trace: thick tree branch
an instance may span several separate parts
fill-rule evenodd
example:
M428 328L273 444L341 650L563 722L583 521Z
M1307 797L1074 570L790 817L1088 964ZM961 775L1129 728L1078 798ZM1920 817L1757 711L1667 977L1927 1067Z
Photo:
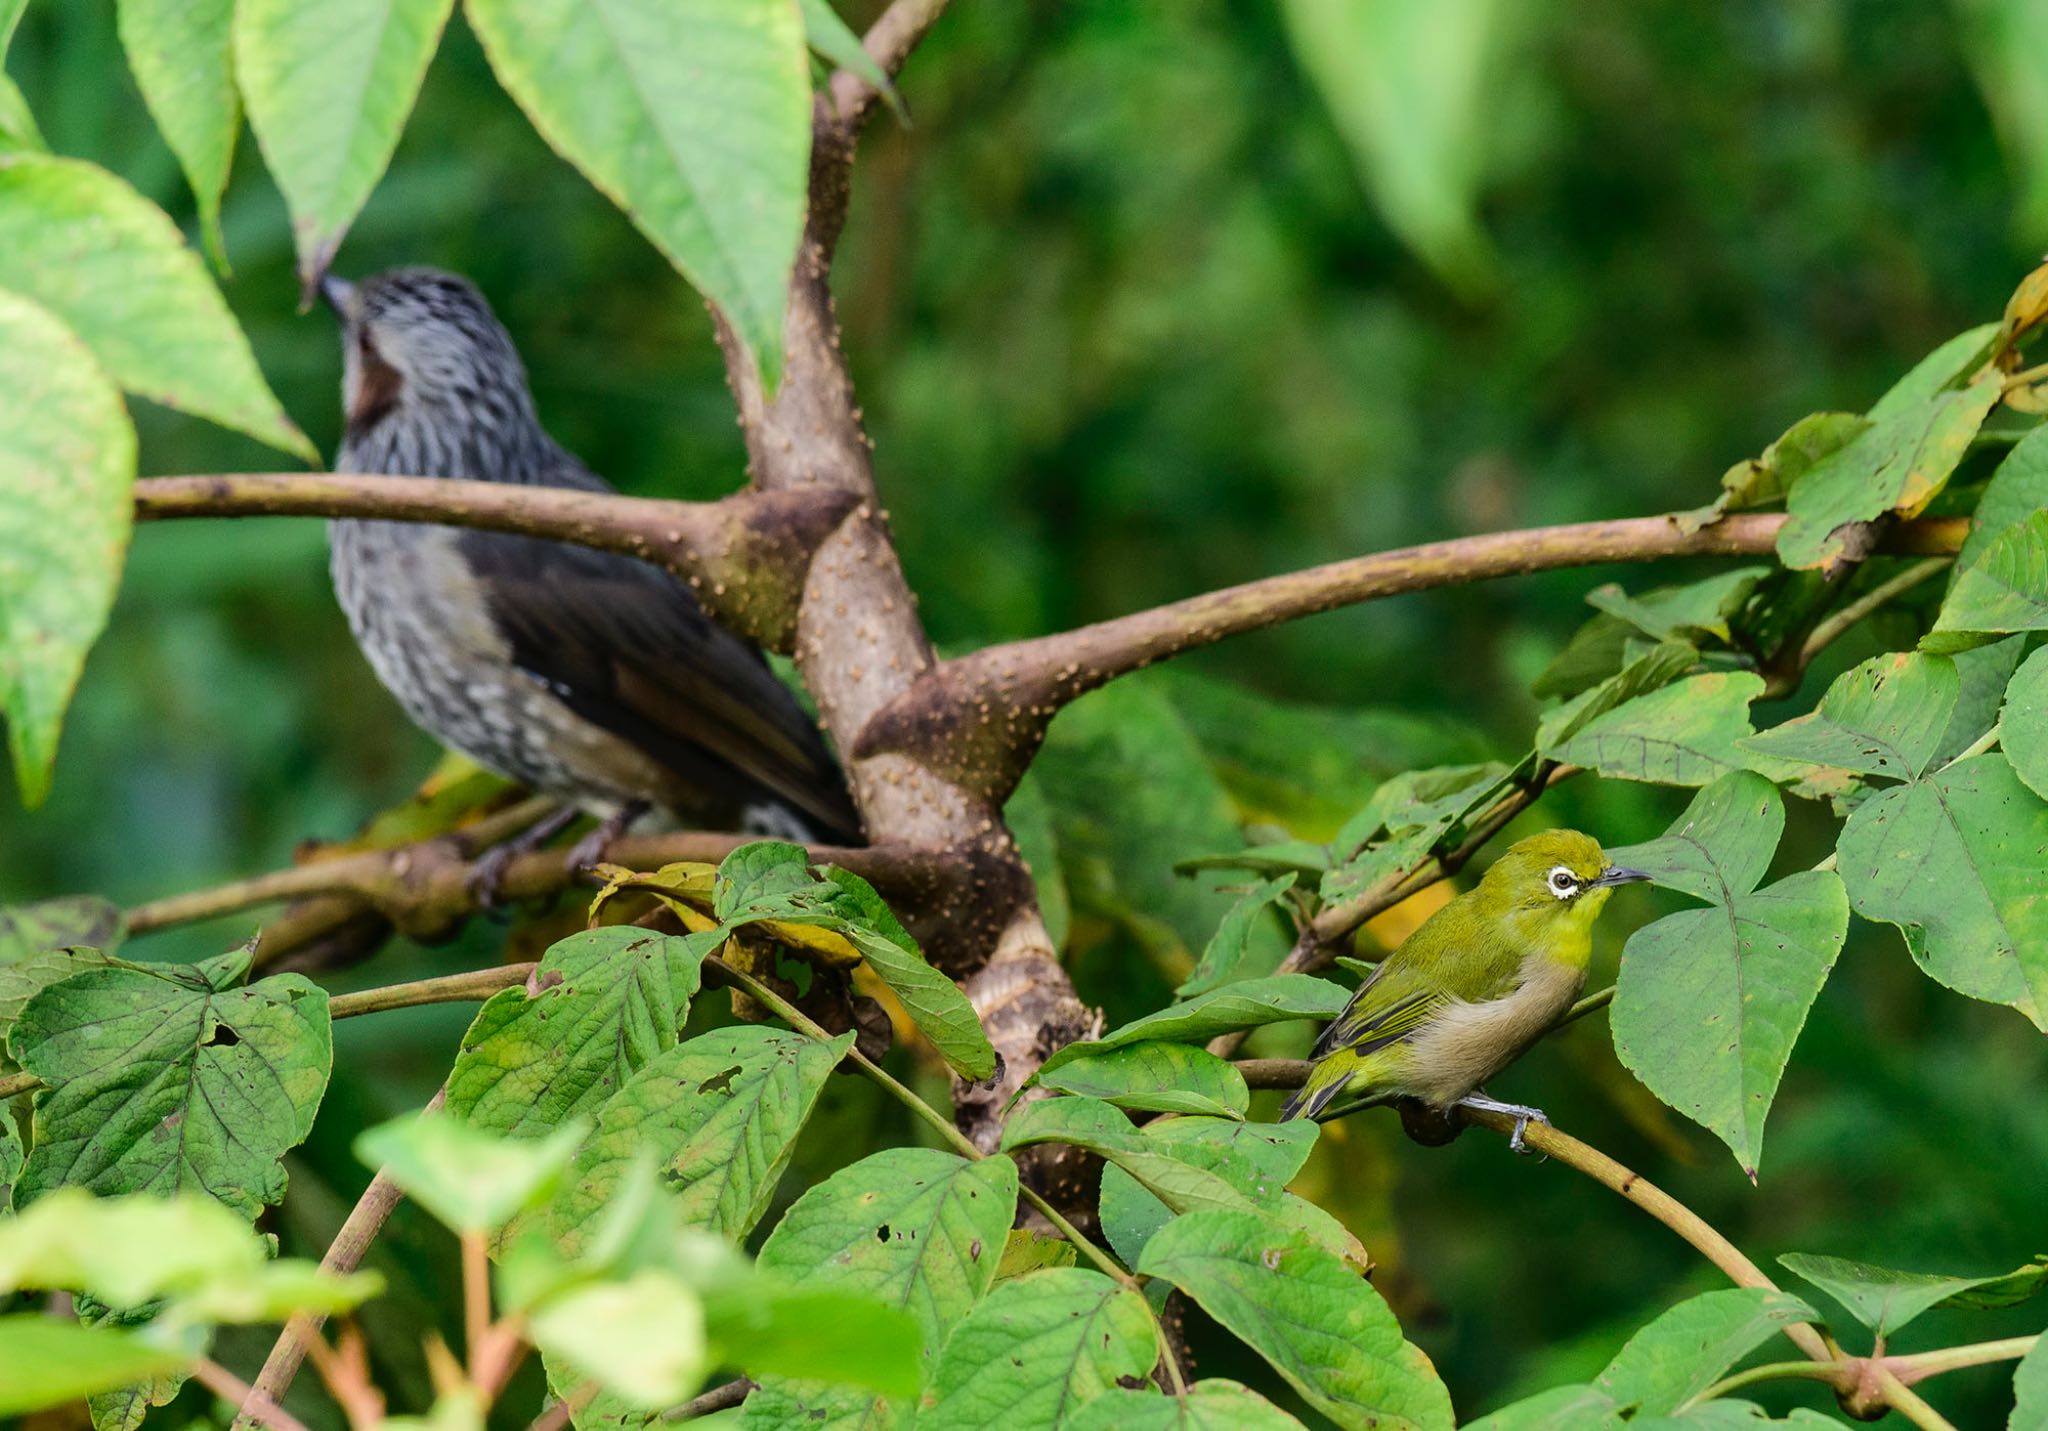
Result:
M1411 592L1545 570L1689 556L1763 555L1772 552L1782 514L1737 515L1690 534L1669 516L1602 521L1473 536L1374 554L1242 584L1067 632L1001 645L937 665L867 723L853 749L855 756L910 755L988 800L1005 798L1030 762L1052 718L1065 704L1119 676L1222 639L1350 605ZM1953 552L1969 529L1966 518L1901 523L1890 535L1887 551Z
M745 491L711 502L687 502L449 478L308 473L249 473L141 479L135 486L138 520L267 515L349 517L437 523L554 539L631 556L665 567L688 582L719 621L773 649L787 650L794 626L794 593L819 541L840 522L855 499L837 492Z

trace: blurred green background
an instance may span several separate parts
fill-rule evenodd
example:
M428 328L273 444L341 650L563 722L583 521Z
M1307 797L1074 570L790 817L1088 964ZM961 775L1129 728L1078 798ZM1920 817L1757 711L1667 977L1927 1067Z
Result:
M1863 407L1922 352L1992 315L2048 238L2048 5L2039 0L1696 5L1667 0L1377 6L1338 0L959 4L904 76L913 128L882 117L864 148L836 289L886 502L930 631L949 649L1046 632L1219 585L1374 549L1501 527L1653 512L1705 502L1719 472L1812 409ZM1375 604L1238 640L1092 698L1062 717L1021 809L1080 988L1117 1020L1162 1000L1231 898L1171 872L1174 859L1234 845L1260 821L1324 838L1381 778L1410 765L1516 754L1536 711L1527 683L1584 616L1583 593L1615 572L1574 572ZM435 758L358 659L330 596L318 523L254 521L146 526L66 732L53 799L31 817L0 794L0 902L89 889L132 902L284 864L301 838L338 838L411 791ZM1998 1271L2048 1247L2048 1055L2020 1016L1953 997L1916 974L1895 932L1858 926L1794 1056L1755 1190L1709 1138L1656 1108L1616 1066L1599 1018L1542 1048L1500 1084L1689 1199L1758 1259L1797 1248L1943 1271ZM533 135L456 19L388 176L340 255L342 273L427 261L474 275L524 349L544 421L626 491L709 497L741 482L743 452L704 307L631 227ZM1470 1412L1599 1367L1633 1326L1714 1276L1666 1232L1565 1170L1518 1162L1487 1138L1424 1151L1375 1114L1333 1130L1302 1186L1343 1214L1385 1262L1378 1281ZM191 202L124 69L110 4L47 0L30 6L8 61L54 149L109 166L192 226ZM246 136L226 208L230 301L291 414L331 452L339 361L326 315L296 316L286 214ZM345 1152L352 1127L425 1098L467 1014L437 1008L345 1026L331 1111L295 1167L285 1240L317 1246L365 1175ZM1559 789L1540 814L1622 844L1660 831L1683 793L1583 780ZM274 453L173 413L138 411L146 473L272 469ZM791 1187L911 1130L849 1083L823 1111L844 1133L800 1154ZM380 982L492 956L502 934L479 926L454 949L394 948L349 978ZM2004 1370L1986 1367L1937 1382L1930 1397L1967 1426L2002 1418ZM1929 1315L1912 1344L2031 1331L2024 1315ZM135 946L166 958L211 951L249 931L236 919ZM1637 891L1615 901L1605 968L1630 926L1672 906ZM1204 1374L1250 1373L1218 1337L1196 1334ZM1799 858L1826 810L1795 808L1784 864ZM1886 634L1846 641L1800 699ZM380 1345L417 1382L417 1351L389 1324Z

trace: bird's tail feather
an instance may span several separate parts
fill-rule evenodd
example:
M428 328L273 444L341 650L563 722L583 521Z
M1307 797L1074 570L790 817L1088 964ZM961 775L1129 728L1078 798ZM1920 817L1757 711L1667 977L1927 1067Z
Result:
M1284 1103L1280 1115L1282 1121L1298 1118L1317 1119L1350 1083L1357 1061L1344 1050L1319 1060L1312 1066L1303 1087L1291 1094Z

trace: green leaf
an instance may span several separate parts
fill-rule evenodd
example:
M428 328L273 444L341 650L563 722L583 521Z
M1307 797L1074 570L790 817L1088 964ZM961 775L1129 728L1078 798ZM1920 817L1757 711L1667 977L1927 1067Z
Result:
M1498 261L1477 217L1478 192L1486 167L1502 52L1516 18L1511 8L1483 0L1444 0L1424 6L1356 5L1340 0L1285 0L1281 10L1294 55L1322 96L1376 206L1398 237L1460 295L1475 299L1496 285Z
M829 0L799 0L808 47L827 61L854 74L878 91L900 120L906 118L900 98L891 80L832 6Z
M1858 414L1823 412L1803 417L1767 448L1760 458L1744 460L1727 469L1721 480L1722 492L1711 505L1678 515L1678 526L1690 534L1716 521L1729 510L1743 510L1781 501L1790 486L1818 461L1834 453L1868 429L1870 423Z
M917 945L873 888L862 877L835 867L813 875L801 846L765 840L737 848L722 862L714 887L714 913L732 929L756 922L819 927L845 938L897 997L920 1030L965 1080L984 1081L995 1075L997 1058L974 1010L958 986L927 963Z
M1780 794L1759 775L1737 771L1703 790L1662 840L1609 853L1612 860L1650 870L1656 882L1707 899L1712 908L1679 912L1636 930L1624 949L1611 1023L1617 1054L1657 1097L1722 1138L1753 1181L1760 1161L1764 1123L1797 1037L1846 937L1848 906L1841 880L1831 871L1804 871L1758 891L1782 832L1785 817Z
M1969 531L1958 554L1951 579L1977 563L1992 543L2006 530L2021 523L2048 506L2048 426L2033 431L2015 445L1993 473L1977 503Z
M1620 671L1630 658L1631 649L1642 644L1633 625L1600 612L1577 628L1565 647L1531 683L1531 693L1539 698L1575 696Z
M2019 778L2038 795L2048 800L2048 646L2041 647L2024 661L2008 685L2002 710L2000 742Z
M1098 1272L1075 1268L1044 1270L1001 1284L960 1325L947 1341L917 1424L928 1431L970 1431L974 1428L1062 1427L1077 1408L1121 1383L1128 1385L1148 1375L1158 1355L1150 1313L1141 1296Z
M1111 1389L1087 1404L1078 1414L1060 1423L1069 1431L1301 1431L1302 1423L1238 1382L1211 1377L1191 1385L1184 1396L1169 1396L1155 1390Z
M1079 1059L1152 1039L1199 1044L1219 1034L1299 1019L1327 1020L1342 1010L1352 992L1329 981L1302 974L1284 974L1237 982L1144 1016L1091 1041L1078 1041L1055 1052L1041 1067L1041 1077Z
M45 307L78 335L122 388L172 408L195 413L316 464L318 453L284 413L259 372L245 337L198 259L166 216L117 177L83 161L28 154L0 154L0 285Z
M783 363L783 312L805 215L811 130L811 96L802 19L788 0L468 0L466 12L498 77L547 141L628 214L683 275L722 311L759 365L765 387L776 387Z
M1078 1253L1074 1245L1060 1236L1026 1228L1012 1230L1005 1245L995 1278L997 1283L1048 1268L1076 1266Z
M325 0L314 6L287 0L239 0L233 18L234 63L260 147L289 207L301 281L307 289L325 272L347 230L387 167L454 0Z
M1833 766L1865 774L1913 780L1929 766L1955 709L1962 685L1953 661L1946 657L1901 651L1872 658L1840 676L1829 686L1816 711L1741 741L1743 748L1773 757Z
M1291 872L1264 881L1250 890L1226 913L1190 975L1179 987L1178 996L1183 999L1212 990L1244 977L1256 930L1267 921L1267 913L1296 882L1297 875ZM1322 861L1327 864L1327 851L1323 851ZM1321 847L1307 846L1311 852Z
M2013 636L1958 652L1953 657L1962 687L1956 707L1931 764L1937 769L1955 759L1987 733L1997 721L2006 690L2028 642L2027 636Z
M2004 374L1988 370L1962 388L1949 388L1961 365L1983 345L1965 333L1926 358L1870 411L1870 428L1816 464L1792 484L1787 501L1788 519L1777 538L1776 549L1784 564L1797 570L1831 566L1849 553L1841 529L1895 511L1910 517L1918 514L1943 488L2002 392Z
M2048 1337L2042 1337L2019 1363L2014 1374L2015 1406L2008 1424L2008 1431L2048 1431Z
M1796 1298L1769 1289L1731 1288L1701 1294L1673 1307L1632 1336L1594 1383L1626 1411L1632 1409L1638 1418L1671 1413L1717 1381L1731 1366L1791 1324L1817 1319L1812 1309Z
M1345 1428L1449 1428L1453 1423L1449 1397L1424 1354L1403 1339L1398 1323L1369 1283L1300 1234L1244 1212L1196 1212L1175 1219L1149 1240L1137 1271L1170 1281L1259 1353L1317 1410Z
M446 1112L431 1111L395 1119L364 1131L355 1142L356 1156L368 1166L379 1168L437 1219L458 1232L483 1232L497 1229L523 1210L537 1205L554 1187L588 1130L586 1124L568 1122L540 1141L496 1135Z
M1242 1120L1249 1110L1249 1093L1243 1078L1233 1064L1202 1049L1174 1043L1145 1042L1070 1061L1038 1081L1055 1091L1098 1097L1125 1109L1190 1114L1215 1114Z
M1627 1425L1613 1399L1593 1386L1567 1386L1554 1388L1499 1409L1468 1424L1464 1431L1625 1431Z
M603 1107L594 1135L579 1153L549 1212L549 1231L572 1254L582 1246L595 1216L611 1201L625 1172L641 1157L656 1161L664 1184L677 1195L688 1222L742 1240L763 1215L827 1079L854 1041L851 1032L827 1044L775 1029L748 1026L717 1030L686 1042L646 1063Z
M122 965L85 969L38 992L22 1010L10 1040L21 1066L50 1085L35 1095L36 1141L15 1192L20 1206L69 1183L98 1193L206 1191L249 1219L284 1193L283 1154L307 1136L327 1085L332 1056L327 994L299 974L274 975L242 989L231 987L247 970L247 953L195 967Z
M1179 1158L1146 1138L1109 1104L1093 1098L1065 1097L1027 1102L1013 1113L1003 1129L1001 1147L1006 1152L1038 1142L1059 1141L1094 1152L1118 1167L1173 1212L1220 1210L1248 1213L1301 1233L1316 1245L1363 1268L1371 1264L1363 1248L1332 1215L1260 1178L1254 1191L1242 1191L1227 1178Z
M1535 742L1539 750L1549 751L1580 732L1597 719L1622 705L1673 683L1698 663L1698 650L1685 641L1665 641L1633 657L1620 671L1544 714L1539 721Z
M47 147L25 98L13 80L4 74L0 74L0 151L45 152Z
M910 1313L870 1296L790 1285L756 1274L731 1287L711 1288L704 1293L706 1317L716 1363L737 1368L753 1377L795 1376L873 1390L895 1397L915 1397L921 1382L920 1333Z
M1217 1175L1259 1207L1273 1207L1281 1191L1299 1172L1315 1143L1320 1126L1309 1119L1276 1124L1226 1122L1211 1118L1186 1117L1152 1122L1140 1130L1141 1139L1177 1160ZM1150 1237L1174 1215L1174 1211L1113 1162L1103 1169L1098 1211L1105 1235L1126 1265L1134 1265Z
M2042 510L2000 532L1973 565L1961 571L1944 601L1932 630L1922 643L1923 649L1942 651L1976 643L1981 634L2048 630L2048 510Z
M1780 1265L1829 1294L1878 1338L1891 1338L1927 1310L1950 1301L1956 1295L2001 1279L1997 1276L1957 1277L1908 1272L1829 1256L1793 1253L1779 1256Z
M607 1393L628 1405L652 1412L686 1401L702 1383L711 1366L702 1304L696 1293L673 1276L649 1270L619 1280L588 1284L549 1300L528 1315L532 1342L553 1360L568 1364L601 1383Z
M1608 583L1588 594L1587 601L1596 608L1626 622L1658 642L1679 641L1697 645L1709 639L1724 643L1731 639L1730 622L1769 570L1762 566L1738 567L1687 585L1661 587L1635 594L1626 593L1618 584Z
M2048 1288L2048 1256L2039 1256L2008 1273L1993 1277L1942 1299L1939 1307L1975 1310L1997 1310L2020 1304Z
M15 1123L13 1109L5 1103L0 1101L0 1210L11 1206L14 1184L23 1165L25 1154L20 1135Z
M1751 734L1747 705L1763 692L1763 678L1748 672L1717 672L1693 676L1622 704L1600 716L1543 754L1559 761L1589 767L1612 777L1681 786L1702 786L1745 763L1738 742Z
M125 940L125 918L121 908L96 895L61 897L13 907L0 907L0 968L20 963L34 955L77 947L110 954ZM19 1010L0 1002L0 1019L11 1019ZM0 1001L10 996L8 991L0 987Z
M176 1352L154 1346L124 1332L81 1325L36 1312L0 1316L0 1362L9 1372L0 1382L0 1415L13 1415L55 1408L101 1390L110 1390L183 1368L190 1359Z
M226 267L219 222L221 199L228 181L240 119L240 102L231 65L235 0L120 0L117 11L120 41L149 111L182 167L197 203L204 241L218 266Z
M59 1290L89 1294L97 1303L124 1312L169 1298L173 1305L158 1318L168 1324L243 1322L279 1319L299 1309L341 1310L373 1295L382 1282L373 1274L342 1278L305 1261L270 1261L268 1241L216 1200L194 1194L97 1198L76 1187L57 1190L11 1218L0 1218L0 1293L24 1289Z
M2048 902L2040 898L2041 851L2048 846L2048 804L2024 785L2003 753L1991 753L1944 768L1925 780L1884 792L1855 808L1838 841L1839 866L1851 905L1862 917L1900 925L1914 958L1932 978L1971 997L2012 1006L2048 1031Z
M864 1293L909 1312L919 1327L922 1366L932 1368L947 1337L989 1289L1016 1212L1017 1168L1007 1157L971 1162L937 1150L904 1147L884 1150L843 1169L799 1198L761 1247L761 1269L814 1289ZM771 1377L749 1397L743 1424L765 1428L799 1424L826 1428L891 1425L895 1411L890 1403L816 1381Z
M133 430L119 394L88 349L54 314L0 287L0 388L10 395L8 419L0 431L0 606L0 714L5 714L15 773L25 807L38 806L48 792L62 720L82 672L86 653L105 625L122 572L131 526L136 454ZM10 171L0 167L0 244L9 227ZM14 281L12 260L0 253L0 285Z
M502 990L483 1005L465 1036L448 1081L448 1111L482 1129L517 1136L542 1136L574 1118L593 1113L654 1056L675 1046L700 980L702 959L724 941L719 931L673 937L625 925L582 931L556 943L544 955L527 988Z

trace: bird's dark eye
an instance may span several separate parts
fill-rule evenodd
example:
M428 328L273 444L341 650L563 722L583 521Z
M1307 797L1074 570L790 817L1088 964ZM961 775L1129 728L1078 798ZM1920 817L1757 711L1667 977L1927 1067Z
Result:
M1560 866L1553 869L1547 879L1547 883L1553 894L1560 898L1568 897L1577 890L1579 883L1578 879L1568 868Z

